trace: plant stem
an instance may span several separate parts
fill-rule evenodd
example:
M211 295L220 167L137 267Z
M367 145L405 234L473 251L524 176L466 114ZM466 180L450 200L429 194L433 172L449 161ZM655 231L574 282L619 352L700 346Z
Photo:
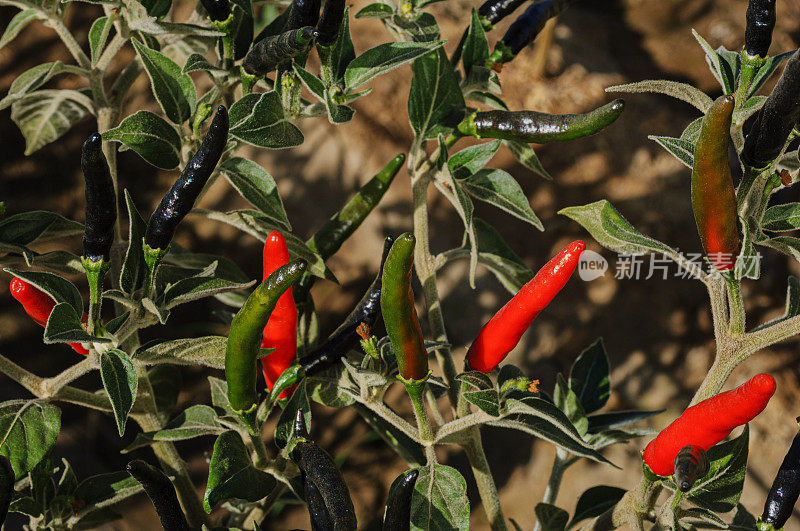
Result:
M560 487L564 472L568 465L569 456L565 451L560 448L556 448L556 452L549 480L541 503L550 504L554 504ZM541 522L537 521L533 531L540 531L542 528Z
M56 376L51 378L41 380L40 387L43 396L48 397L54 396L64 387L76 379L99 367L99 354L94 349L78 363L69 367Z
M723 274L728 290L728 296L730 324L729 329L732 334L742 334L745 329L746 320L740 286L740 282L736 279L734 274L731 272Z
M470 427L470 441L463 446L469 460L488 521L493 531L498 531L507 529L498 494L482 445L479 426Z
M255 451L256 457L255 466L260 469L264 468L268 465L269 459L265 445L260 433L248 430L249 435Z
M427 378L420 380L415 380L407 381L402 379L412 403L420 439L427 445L430 445L434 439L434 435L430 420L425 405L424 398L424 394Z

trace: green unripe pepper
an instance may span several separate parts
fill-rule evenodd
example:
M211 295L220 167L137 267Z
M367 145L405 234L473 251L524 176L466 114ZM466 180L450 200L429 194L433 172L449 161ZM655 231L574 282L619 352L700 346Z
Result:
M255 414L258 398L256 391L256 382L258 373L256 365L262 340L262 333L279 298L290 286L300 278L307 268L307 263L301 259L296 259L279 268L260 284L254 290L234 317L232 321L226 349L225 369L228 386L228 396L233 410L245 417L251 417Z
M415 239L411 233L403 233L394 243L385 262L382 282L381 307L387 334L391 341L398 365L400 377L407 381L424 380L428 374L428 359L419 322L414 304L414 298L410 283Z

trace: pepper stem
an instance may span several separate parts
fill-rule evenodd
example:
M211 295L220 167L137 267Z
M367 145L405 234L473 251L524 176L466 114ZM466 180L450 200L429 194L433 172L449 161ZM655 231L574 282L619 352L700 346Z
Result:
M142 294L143 298L150 298L155 286L155 278L158 267L163 257L167 253L167 249L152 248L143 240L143 252L148 271L145 279L145 283Z
M406 379L399 376L397 377L405 386L412 403L420 437L423 442L428 443L434 441L434 435L429 416L425 406L424 396L424 392L426 388L426 382L432 373L429 369L427 376L419 380L411 379Z
M224 69L228 70L233 66L234 60L233 40L231 34L231 28L234 17L233 11L225 21L212 21L212 26L216 29L224 34L220 39L223 49L222 64Z
M98 261L93 261L82 256L81 261L86 272L90 292L89 307L89 316L87 324L87 332L91 335L95 335L101 331L102 327L100 318L102 298L102 285L105 275L109 268L110 264L102 258Z

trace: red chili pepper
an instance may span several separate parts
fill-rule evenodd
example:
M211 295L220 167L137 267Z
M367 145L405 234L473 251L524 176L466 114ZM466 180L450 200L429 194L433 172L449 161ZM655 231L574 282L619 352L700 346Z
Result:
M20 303L27 314L40 326L45 327L49 316L56 304L54 300L46 293L25 281L17 277L10 282L10 290L13 297ZM68 343L78 354L87 355L89 351L79 343Z
M279 377L296 359L298 314L292 292L291 287L280 296L263 332L262 348L275 348L273 352L261 359L262 370L267 387L270 391ZM263 278L265 279L279 268L290 261L288 249L283 235L277 231L273 231L267 236L263 250ZM279 398L285 398L291 395L293 387L282 392Z
M687 445L696 445L706 451L727 437L734 428L747 423L763 411L776 389L776 383L773 377L767 374L758 374L741 386L708 399L686 409L681 416L660 432L658 436L647 445L643 455L644 461L656 475L665 476L673 474L675 458L680 450Z
M534 278L522 287L518 293L486 323L470 347L466 359L467 367L485 373L491 372L518 343L522 335L538 315L551 301L564 286L577 266L581 254L586 248L584 241L575 241L570 244L538 271Z

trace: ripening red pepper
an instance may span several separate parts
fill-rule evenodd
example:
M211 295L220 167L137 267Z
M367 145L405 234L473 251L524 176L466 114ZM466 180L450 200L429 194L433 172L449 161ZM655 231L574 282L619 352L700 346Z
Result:
M298 315L291 287L280 296L263 332L261 348L275 348L272 353L261 359L262 370L267 387L270 391L283 371L296 361ZM273 231L267 236L263 250L263 279L265 280L280 267L287 264L290 260L288 249L283 235L277 231ZM282 392L279 398L285 398L291 395L293 387Z
M695 445L706 451L727 437L733 429L747 423L763 411L776 389L776 382L772 376L763 373L757 375L739 387L712 397L686 409L679 417L663 430L646 447L643 456L645 462L656 475L665 476L673 474L675 458L681 449L688 445Z
M20 303L27 314L40 326L45 327L49 316L56 304L54 300L46 293L27 282L17 277L10 282L10 290L13 297ZM79 343L68 343L78 354L87 355L89 351Z
M538 315L551 301L564 286L577 266L581 254L586 248L584 241L575 241L567 246L539 270L532 280L523 286L516 295L485 324L468 350L466 362L468 368L485 373L492 372L505 357L518 343L522 335Z
M717 99L702 120L701 131L694 150L694 160L691 178L691 202L702 245L709 260L718 270L723 272L734 268L739 249L739 232L736 199L728 156L730 130L735 103L733 95L726 95Z

